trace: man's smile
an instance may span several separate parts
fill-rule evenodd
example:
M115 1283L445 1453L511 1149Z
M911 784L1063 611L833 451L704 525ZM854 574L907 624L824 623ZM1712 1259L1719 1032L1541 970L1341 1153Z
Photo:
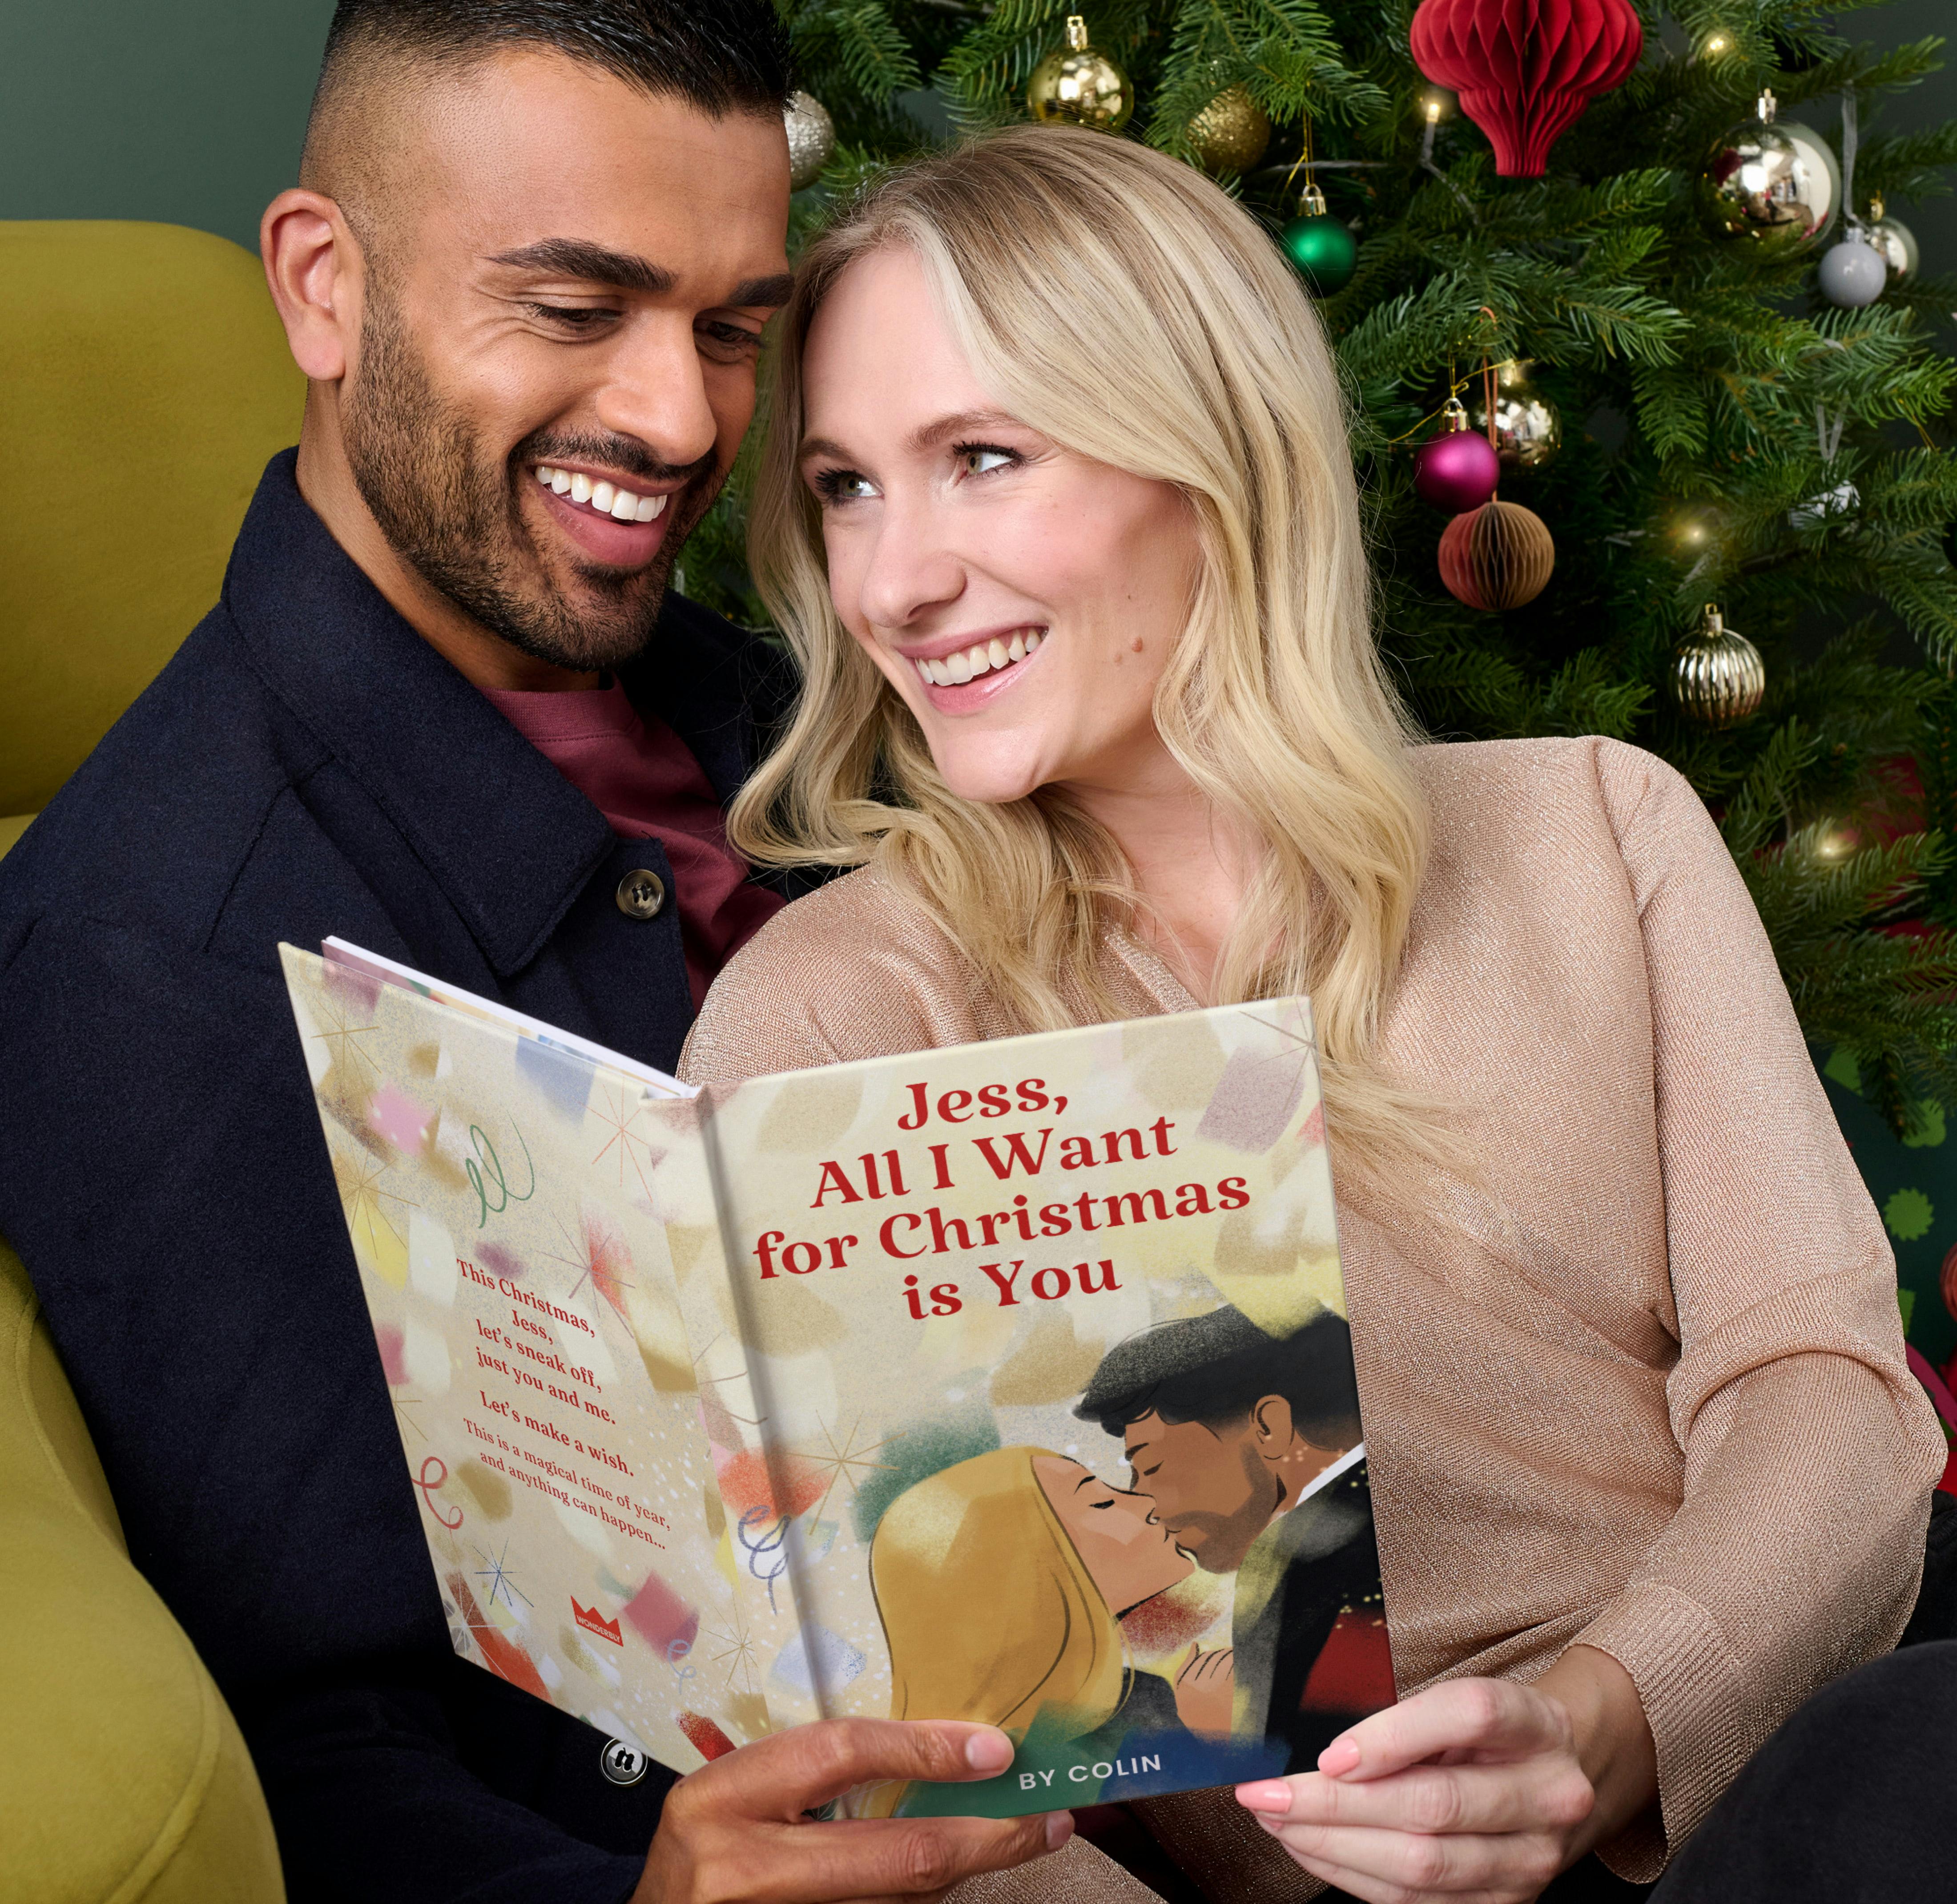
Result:
M586 557L606 566L623 569L643 568L656 555L668 527L666 512L673 492L669 489L651 494L632 489L612 479L551 463L533 467L533 475L547 511Z

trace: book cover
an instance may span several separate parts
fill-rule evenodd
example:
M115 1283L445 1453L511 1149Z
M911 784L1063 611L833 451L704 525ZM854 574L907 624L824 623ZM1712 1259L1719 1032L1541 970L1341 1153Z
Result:
M981 1785L893 1786L857 1795L859 1812L1012 1814L1189 1789L1304 1766L1342 1726L1393 1697L1308 1005L1276 1001L860 1062L690 1092L657 1074L344 947L330 963L287 947L283 954L337 1180L457 1651L679 1770L782 1725L823 1716L962 1717L1003 1725L1018 1746L1009 1772Z

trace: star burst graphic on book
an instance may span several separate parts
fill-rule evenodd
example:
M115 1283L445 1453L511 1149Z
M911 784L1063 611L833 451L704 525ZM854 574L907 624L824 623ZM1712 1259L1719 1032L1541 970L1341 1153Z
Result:
M710 1646L719 1649L708 1654L712 1663L726 1665L725 1686L733 1687L737 1675L742 1681L740 1691L751 1694L757 1688L757 1675L755 1648L745 1624L738 1618L738 1611L733 1632L724 1634L710 1628L706 1630L705 1638Z
M501 1554L493 1559L479 1547L476 1550L487 1564L484 1568L475 1570L476 1577L490 1582L484 1598L487 1604L493 1606L500 1594L514 1612L516 1599L522 1599L526 1605L533 1604L517 1586L505 1566L507 1548L507 1541Z
M628 1166L637 1178L642 1193L650 1201L653 1194L648 1173L666 1153L663 1150L656 1151L649 1140L631 1128L643 1113L643 1105L635 1095L624 1089L600 1085L598 1095L604 1102L593 1105L592 1114L611 1134L591 1161L595 1167L616 1150L618 1188L624 1189Z
M582 1235L574 1233L561 1217L553 1217L571 1255L541 1251L545 1259L573 1270L574 1279L563 1299L573 1300L587 1284L623 1321L624 1318L624 1292L633 1286L626 1273L632 1267L628 1248L621 1234L596 1213L586 1211L581 1222Z
M891 1437L865 1444L857 1441L862 1426L860 1416L839 1444L834 1430L825 1423L820 1428L827 1447L826 1453L792 1450L792 1459L805 1463L825 1483L814 1511L817 1520L839 1481L847 1480L852 1500L861 1483L858 1471L865 1473L891 1469L895 1464L870 1458L898 1437Z
M315 1039L327 1045L334 1067L343 1073L347 1084L357 1091L366 1088L354 1082L355 1067L363 1068L371 1077L378 1075L376 1066L358 1042L364 1036L378 1032L378 1024L350 1025L346 1013L328 996L319 1001L331 1022L330 1029L311 1034Z

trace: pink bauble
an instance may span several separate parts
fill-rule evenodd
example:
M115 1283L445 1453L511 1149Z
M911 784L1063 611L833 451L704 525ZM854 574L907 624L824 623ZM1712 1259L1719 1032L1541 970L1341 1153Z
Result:
M1415 486L1422 501L1456 515L1480 507L1493 495L1501 473L1497 451L1482 434L1472 431L1459 431L1442 435L1420 446L1415 453Z

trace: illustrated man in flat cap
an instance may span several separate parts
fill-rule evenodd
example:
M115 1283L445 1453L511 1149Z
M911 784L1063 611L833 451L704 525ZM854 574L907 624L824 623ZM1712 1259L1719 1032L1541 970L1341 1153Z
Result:
M1328 1310L1284 1337L1273 1336L1227 1305L1205 1315L1168 1323L1118 1344L1102 1361L1074 1414L1122 1438L1137 1491L1148 1496L1175 1545L1209 1573L1236 1576L1230 1660L1202 1654L1184 1670L1205 1683L1178 1686L1178 1708L1196 1728L1271 1737L1288 1747L1288 1770L1303 1770L1352 1719L1393 1697L1380 1620L1379 1577L1348 1324ZM1234 1679L1227 1707L1219 1697L1225 1670Z

